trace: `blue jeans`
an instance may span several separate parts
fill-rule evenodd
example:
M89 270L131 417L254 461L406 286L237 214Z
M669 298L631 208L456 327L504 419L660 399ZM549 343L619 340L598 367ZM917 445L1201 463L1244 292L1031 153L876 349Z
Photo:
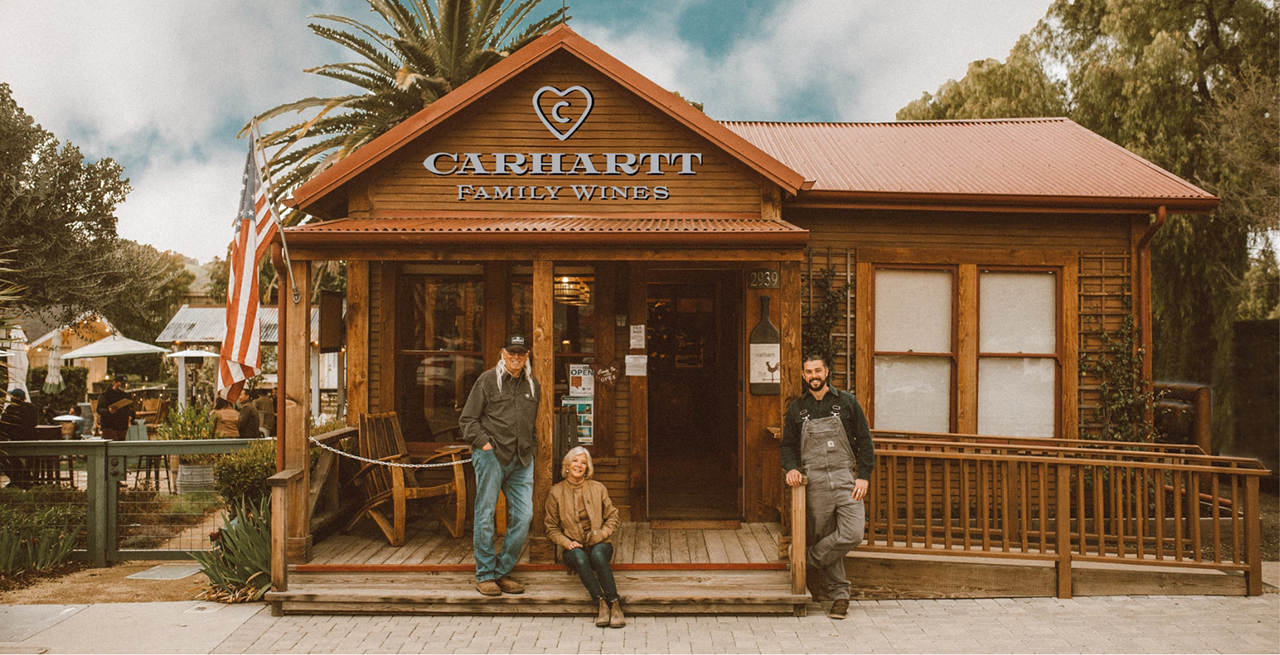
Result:
M472 461L476 476L476 488L473 542L477 581L495 580L509 574L518 560L529 530L532 518L533 465L522 466L516 456L505 467L491 450L476 449L472 454ZM507 506L507 526L501 554L495 554L494 549L496 506L499 490L505 495Z
M564 551L562 558L565 564L577 572L581 581L593 600L603 599L611 603L619 599L610 565L614 547L608 541L593 545Z

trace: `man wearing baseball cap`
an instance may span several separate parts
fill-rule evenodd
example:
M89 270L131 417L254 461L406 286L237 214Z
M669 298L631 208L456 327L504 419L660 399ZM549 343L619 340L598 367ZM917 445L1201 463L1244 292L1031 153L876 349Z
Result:
M128 378L122 374L118 374L114 377L111 387L102 393L98 400L97 409L103 438L115 441L125 441L128 429L136 414L132 404L130 395L124 388ZM131 401L126 403L122 401Z
M498 365L482 373L476 381L459 418L463 437L472 447L472 460L476 475L476 487L473 546L476 565L477 590L487 596L523 593L524 587L509 576L522 550L532 520L533 460L536 449L535 425L540 389L532 374L529 358L530 343L525 335L516 333L507 336ZM501 553L494 553L496 503L500 489L507 501L507 527Z

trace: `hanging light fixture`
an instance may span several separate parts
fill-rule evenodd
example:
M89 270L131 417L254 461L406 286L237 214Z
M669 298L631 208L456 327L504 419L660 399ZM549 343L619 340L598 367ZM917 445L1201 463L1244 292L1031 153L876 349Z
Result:
M555 301L563 304L583 306L590 303L590 289L588 284L584 279L574 276L562 276L555 279L553 286L553 297Z

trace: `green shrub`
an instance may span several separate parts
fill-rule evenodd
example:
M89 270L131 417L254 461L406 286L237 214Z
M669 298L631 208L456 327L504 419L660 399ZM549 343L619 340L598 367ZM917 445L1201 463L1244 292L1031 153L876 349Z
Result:
M221 457L214 467L215 486L227 509L234 515L238 507L247 503L255 503L264 497L269 496L268 478L276 473L276 445L274 440L263 440Z
M227 602L247 602L259 600L270 587L271 537L270 520L270 497L264 497L255 502L242 502L236 505L234 517L229 516L224 527L213 534L213 550L206 552L195 552L191 555L200 565L209 582L202 593L202 598Z
M169 411L165 423L158 428L157 433L161 440L198 440L215 438L215 419L208 411L194 405L188 405L182 408ZM217 461L218 454L201 454L199 455L180 455L180 464L210 464Z
M6 491L0 509L0 575L8 576L27 571L48 571L62 564L80 540L86 521L84 505L46 505L47 495L38 491L32 492Z

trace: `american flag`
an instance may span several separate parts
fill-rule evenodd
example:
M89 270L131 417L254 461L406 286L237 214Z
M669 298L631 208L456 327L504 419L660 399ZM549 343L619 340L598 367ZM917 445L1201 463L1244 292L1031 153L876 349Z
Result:
M260 305L258 274L260 262L270 248L270 244L278 229L278 219L268 199L263 177L264 164L255 138L251 137L251 146L243 176L244 186L240 209L235 221L235 233L230 256L226 311L227 327L221 350L218 389L219 396L233 402L239 398L246 380L261 372L260 331L258 316Z

